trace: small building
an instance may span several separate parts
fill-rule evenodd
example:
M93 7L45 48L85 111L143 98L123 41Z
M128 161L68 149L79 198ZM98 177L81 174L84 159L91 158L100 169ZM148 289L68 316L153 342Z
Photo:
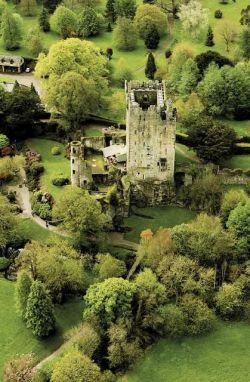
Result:
M12 56L0 55L0 71L4 73L5 72L14 72L21 73L23 69L24 65L24 58L20 56Z

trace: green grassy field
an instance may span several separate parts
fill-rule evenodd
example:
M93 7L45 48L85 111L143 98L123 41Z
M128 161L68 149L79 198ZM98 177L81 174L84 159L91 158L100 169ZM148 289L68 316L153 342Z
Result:
M216 329L210 334L204 337L190 338L185 338L178 340L169 340L165 339L160 341L150 350L146 354L142 361L130 372L125 376L118 379L118 382L222 382L245 382L249 381L250 369L250 326L242 323L226 323L218 322Z
M52 140L44 139L34 139L30 139L26 141L27 146L42 155L42 163L44 166L45 170L41 177L41 190L50 192L56 199L63 191L63 187L58 187L53 185L52 182L53 178L55 178L59 176L70 177L70 162L65 156L65 149L64 145L58 142ZM61 155L51 155L51 148L58 145L61 149Z
M180 166L185 165L189 163L199 163L199 160L196 155L194 151L188 147L182 144L177 143L176 145L175 158L175 164L177 167Z
M135 211L151 218L143 217L132 214L132 215L124 220L124 225L131 228L131 231L125 233L125 238L131 241L138 242L140 238L140 233L144 230L150 228L154 232L160 227L172 227L179 224L188 222L196 217L196 213L185 208L169 206L167 207L151 207L135 209Z
M57 323L57 332L47 340L40 340L33 336L30 330L27 329L21 319L17 315L15 311L14 292L15 283L0 278L0 326L1 330L0 343L0 380L2 380L1 376L4 363L9 359L19 353L24 354L22 353L34 352L38 360L43 359L59 347L63 342L63 333L71 327L77 324L81 320L83 307L83 300L78 300L72 301L56 307L55 311Z
M236 155L231 158L225 161L223 164L224 167L233 168L239 168L245 170L246 170L250 169L250 155Z
M20 221L18 225L18 232L21 236L30 240L42 241L43 242L49 241L54 238L58 235L44 228L39 225L34 221L32 219L26 218L24 219L20 219Z

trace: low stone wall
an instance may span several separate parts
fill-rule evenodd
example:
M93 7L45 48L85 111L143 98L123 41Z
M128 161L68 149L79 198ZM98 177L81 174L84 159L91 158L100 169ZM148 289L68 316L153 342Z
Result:
M103 148L105 144L104 143L104 137L102 136L98 136L96 137L86 137L82 138L82 143L84 143L84 147L88 148L86 149L91 149L99 151Z

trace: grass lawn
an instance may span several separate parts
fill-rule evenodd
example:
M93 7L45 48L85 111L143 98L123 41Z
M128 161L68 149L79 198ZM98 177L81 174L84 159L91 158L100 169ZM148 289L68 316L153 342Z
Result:
M125 376L118 379L118 382L222 382L245 382L249 381L250 369L250 326L242 323L228 323L218 322L216 329L209 335L202 337L185 338L178 340L171 340L165 339L158 342L151 350L147 352L143 360L130 372Z
M224 167L233 168L240 168L244 170L250 169L250 155L236 155L231 158L225 161L223 164Z
M189 163L199 163L199 159L197 157L195 152L191 149L183 144L178 143L176 144L175 159L175 165L177 166L181 166L185 165Z
M0 278L0 326L1 330L0 343L0 380L2 380L1 375L5 361L19 353L24 354L22 353L34 352L38 359L41 360L47 356L60 346L63 342L63 333L71 327L77 324L81 320L83 307L83 300L75 300L56 307L55 311L57 323L57 331L55 335L45 340L38 340L25 326L21 319L17 316L15 311L14 292L15 283Z
M41 177L41 190L50 192L56 199L63 191L63 187L59 187L52 185L52 179L62 175L65 177L70 177L70 162L65 156L65 149L64 145L58 142L52 140L42 139L34 138L36 139L30 139L26 141L27 146L31 149L41 154L42 158L42 163L44 166L45 170ZM61 155L51 155L51 148L58 145L61 149Z
M86 137L96 137L103 136L102 127L92 126L86 125L88 126L84 126L83 131L83 136Z
M185 208L170 206L166 207L156 207L138 208L134 211L152 218L143 217L131 214L132 215L124 220L124 226L132 228L130 232L125 233L125 238L131 241L138 242L140 238L140 233L144 230L150 228L154 232L160 227L172 227L179 224L188 222L196 217L196 213L195 212Z
M39 225L34 221L32 219L26 218L25 219L21 218L19 223L18 226L18 232L24 237L30 240L42 241L43 242L49 241L54 238L58 236L57 234L52 232L47 229L44 228Z
M225 121L228 125L234 129L238 137L245 136L250 136L250 120L241 121L229 120L225 120Z

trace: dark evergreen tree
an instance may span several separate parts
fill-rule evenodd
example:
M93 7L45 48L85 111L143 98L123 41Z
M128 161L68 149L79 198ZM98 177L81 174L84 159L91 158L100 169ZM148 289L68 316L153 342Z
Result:
M146 65L145 69L145 73L146 77L150 79L154 79L154 76L157 69L156 66L154 57L152 53L150 52L148 56Z
M110 22L109 22L106 29L108 33L109 32L112 32L112 27Z
M214 39L213 41L214 36L211 26L209 26L208 29L206 40L205 45L210 47L214 45Z
M23 87L19 85L15 85L13 91L5 94L2 113L1 118L1 131L6 134L12 139L22 139L27 137L31 135L34 128L35 124L40 118L41 114L43 110L40 99L37 92L27 87Z
M157 28L154 26L156 25L151 25L147 30L146 34L145 35L145 44L148 49L156 49L158 46L160 39L160 37Z
M242 25L246 25L246 26L250 27L250 3L246 8L241 10L241 15L240 22Z
M209 65L213 62L220 68L225 65L232 66L234 66L232 62L226 57L221 55L217 52L209 50L196 56L195 59L200 73L203 77L205 71Z
M225 160L225 158L229 157L233 154L234 144L236 139L236 135L233 129L220 121L213 120L212 118L202 115L197 116L189 126L188 132L189 136L189 142L196 152L198 157L206 162L210 162L218 164L221 160Z
M53 13L58 5L59 4L61 3L61 0L43 0L43 6L48 9L49 13Z
M107 0L106 5L106 15L111 22L114 22L115 20L115 11L114 6L115 0Z
M86 7L83 11L79 16L78 23L78 35L81 37L88 37L97 35L100 33L101 25L100 18L98 14L94 9L90 7Z
M55 319L53 311L53 306L50 297L43 284L39 281L34 281L31 286L30 292L27 303L26 312L25 318L26 318L27 327L31 329L34 335L41 337L46 337L54 331L55 327Z
M240 43L244 59L250 59L250 30L244 30L241 35Z
M48 32L50 31L49 14L48 10L45 8L43 8L42 12L40 14L39 21L40 29L44 32Z

